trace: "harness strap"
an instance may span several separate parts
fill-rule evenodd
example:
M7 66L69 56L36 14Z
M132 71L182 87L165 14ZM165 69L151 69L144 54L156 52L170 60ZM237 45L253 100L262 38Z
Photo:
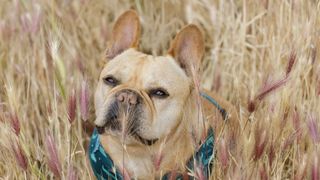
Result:
M114 180L122 180L123 176L122 175L114 165L114 164L111 158L105 151L103 147L100 142L99 135L97 129L95 128L92 136L91 139L89 147L89 158L92 169L95 175L98 180L103 180L107 179Z
M227 111L218 104L215 99L212 98L212 97L205 93L201 92L200 91L200 95L206 99L214 105L218 109L222 116L224 120L227 120L228 116L228 115Z

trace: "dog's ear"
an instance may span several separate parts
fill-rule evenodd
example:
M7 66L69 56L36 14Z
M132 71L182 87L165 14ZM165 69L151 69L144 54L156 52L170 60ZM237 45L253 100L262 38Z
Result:
M138 45L140 33L140 23L138 15L137 15L136 11L132 10L128 10L118 17L113 27L111 40L109 43L106 51L107 59L111 59L113 58L125 50L129 48L136 48Z
M198 27L196 25L190 24L182 29L176 36L173 41L172 40L171 46L168 52L178 63L181 67L182 68L186 71L187 75L191 75L193 67L196 73L199 69L199 68L204 51L204 42L202 34Z

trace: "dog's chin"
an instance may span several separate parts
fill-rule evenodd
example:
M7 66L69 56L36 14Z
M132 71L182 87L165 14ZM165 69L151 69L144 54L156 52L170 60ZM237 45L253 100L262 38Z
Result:
M113 137L121 136L121 134L120 130L113 130L110 128L105 126L101 127L100 126L96 126L97 132L101 135L106 135L115 136Z
M140 144L148 146L150 146L154 144L158 141L158 138L151 139L145 138L138 134L139 133L130 134L126 134L121 131L117 129L115 130L104 126L104 127L95 126L99 134L102 135L110 136L119 140L122 144L131 145L136 144Z

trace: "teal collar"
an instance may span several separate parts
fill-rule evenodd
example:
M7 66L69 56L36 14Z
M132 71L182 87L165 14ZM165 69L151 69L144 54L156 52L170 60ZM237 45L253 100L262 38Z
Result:
M91 138L89 149L89 157L93 172L98 180L103 180L107 179L116 180L122 180L123 178L121 173L115 166L110 156L106 153L101 144L99 139L99 135L96 128ZM195 164L199 169L201 167L200 172L204 173L201 175L205 176L207 180L211 173L214 156L214 133L212 127L210 127L204 142L201 144L199 148L187 163L188 171L194 171ZM218 108L221 113L225 119L227 115L226 111L211 97L205 93L201 93L201 96L205 98ZM173 179L182 179L186 175L173 173L168 173L162 177L162 180ZM197 173L200 170L197 168ZM189 178L194 179L194 176Z
M92 168L95 175L99 180L109 179L114 180L122 180L123 178L121 173L114 165L114 163L109 155L105 151L102 146L99 139L99 135L96 129L95 129L91 138L89 150L89 157ZM214 157L214 153L213 149L214 143L214 136L213 129L209 128L208 134L204 142L200 147L196 153L190 159L187 164L187 166L190 171L194 170L195 163L200 169L201 167L201 172L203 172L203 176L209 177L212 168L212 164ZM173 179L175 176L175 179L183 179L183 175L181 174L169 173L162 177L162 180Z

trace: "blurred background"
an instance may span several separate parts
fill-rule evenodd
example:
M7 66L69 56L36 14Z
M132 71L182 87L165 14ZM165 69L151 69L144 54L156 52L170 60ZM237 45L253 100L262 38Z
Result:
M200 26L205 36L206 50L202 64L201 87L215 91L235 105L240 118L239 129L241 133L236 135L228 130L217 132L216 146L217 151L212 179L320 179L319 168L320 152L319 148L320 136L319 132L320 110L320 2L316 0L178 0L151 1L145 0L53 0L49 1L33 0L0 0L0 178L8 179L90 179L88 171L90 167L86 164L85 143L88 138L83 129L83 124L89 124L95 119L93 103L93 95L99 74L104 62L105 50L114 20L127 9L135 9L141 18L142 32L139 50L154 55L166 55L170 41L179 30L189 22Z

